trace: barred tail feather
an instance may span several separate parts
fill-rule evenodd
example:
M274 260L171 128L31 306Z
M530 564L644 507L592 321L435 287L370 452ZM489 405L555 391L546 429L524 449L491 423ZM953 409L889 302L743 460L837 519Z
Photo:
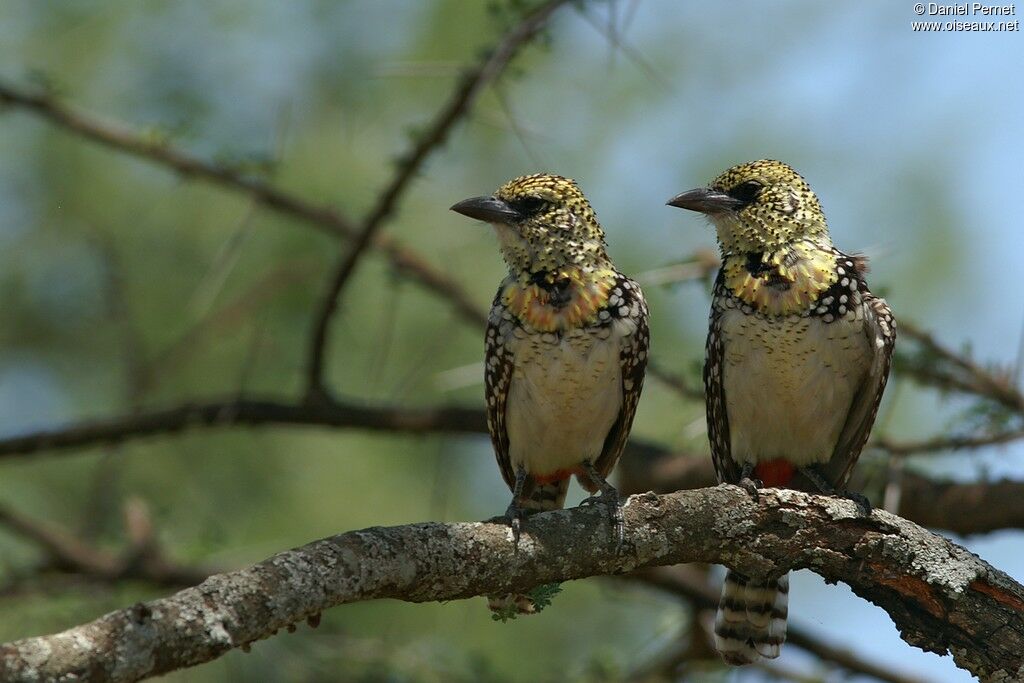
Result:
M536 483L520 503L521 507L530 512L537 512L561 509L564 505L570 480L568 477L548 483Z
M754 663L763 657L771 659L778 657L786 635L789 583L787 574L777 579L754 580L731 570L726 574L715 622L715 647L726 663L737 666Z

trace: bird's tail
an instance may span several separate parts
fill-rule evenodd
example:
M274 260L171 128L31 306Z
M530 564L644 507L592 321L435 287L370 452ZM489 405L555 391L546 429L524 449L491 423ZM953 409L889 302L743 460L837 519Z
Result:
M542 483L535 482L523 498L516 502L525 511L531 513L561 509L564 505L570 479L567 477L554 481ZM519 614L533 614L539 611L536 602L530 595L510 593L502 596L488 596L488 606L496 618L503 621Z
M755 580L729 569L726 575L714 627L715 648L726 663L736 666L754 663L763 657L771 659L779 656L782 645L786 637L786 628L789 584L788 574L777 579Z
M564 505L570 479L569 476L555 481L534 484L532 488L524 498L519 503L522 508L530 513L561 509Z

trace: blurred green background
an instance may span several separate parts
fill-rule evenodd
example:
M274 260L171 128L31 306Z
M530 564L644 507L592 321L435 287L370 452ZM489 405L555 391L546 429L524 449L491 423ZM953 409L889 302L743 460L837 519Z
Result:
M641 279L714 244L713 232L698 219L662 205L674 193L703 184L733 163L764 157L784 159L803 173L821 197L838 247L872 257L872 283L902 316L989 363L1015 363L1024 309L1020 286L1022 93L1020 33L924 34L911 31L912 3L616 1L573 4L559 11L542 41L526 50L416 179L387 228L465 286L479 305L487 306L504 271L490 230L446 211L450 204L523 173L546 170L577 178L597 210L618 266ZM0 427L4 435L238 391L296 396L302 387L305 339L340 245L307 225L263 211L241 196L88 143L21 111L0 110ZM445 100L458 74L510 24L510 4L465 0L238 1L8 0L0 5L0 75L8 83L53 89L63 100L212 160L241 165L299 196L360 217L392 174L396 157ZM115 446L0 463L0 502L115 547L123 541L122 506L132 496L148 505L164 549L178 560L232 568L339 531L417 521L478 519L502 513L509 499L484 436L395 437L342 430L267 427L197 430ZM383 601L333 608L316 631L304 628L169 678L176 681L261 680L298 681L619 680L683 637L690 617L679 603L658 593L605 580L569 583L548 612L502 625L491 621L482 599L424 606ZM482 331L460 321L449 305L390 272L378 253L369 255L343 298L328 355L329 385L341 397L374 403L482 405ZM970 680L950 662L902 644L885 613L803 571L794 582L791 620L870 657L938 681ZM3 593L0 641L58 630L167 591L141 585L83 586L44 581ZM652 309L652 355L660 365L694 378L703 354L709 288L694 282L646 288ZM954 429L969 406L895 377L877 429L891 437L922 437ZM675 448L706 452L702 407L651 381L633 433ZM1018 444L968 456L919 458L913 466L955 478L1021 477L1024 451ZM965 541L993 564L1024 579L1020 532L1009 531ZM32 565L38 550L0 528L0 576L10 582ZM819 669L794 647L779 661L811 675ZM712 671L706 680L765 681L765 673Z

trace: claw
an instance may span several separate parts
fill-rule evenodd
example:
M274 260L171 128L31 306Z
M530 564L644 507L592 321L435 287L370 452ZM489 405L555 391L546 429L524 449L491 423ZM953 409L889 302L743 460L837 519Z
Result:
M580 506L599 504L608 506L610 523L614 531L616 542L616 554L621 554L625 541L625 530L624 519L618 491L605 479L588 460L583 466L586 473L589 478L600 485L600 492L581 501Z
M754 464L749 462L745 462L741 471L741 475L737 485L744 489L751 497L755 502L759 500L759 489L763 487L763 483L758 479L753 478Z
M515 547L518 548L522 525L522 520L525 515L525 510L519 506L526 480L527 474L524 466L518 466L516 473L516 477L513 489L513 497L506 511L505 516L511 528Z
M841 492L837 492L837 496L845 498L850 500L856 504L867 517L871 516L873 509L873 507L869 499L863 493L846 490Z
M763 487L763 483L759 480L748 477L742 477L737 484L737 485L745 490L755 502L759 501L759 489Z
M822 473L815 466L810 466L800 469L804 476L814 484L822 494L834 496L850 500L856 504L866 516L870 516L873 508L869 500L862 493L846 490L838 491L827 481Z
M517 505L516 498L509 505L505 513L505 518L507 519L512 531L514 544L518 547L522 526L522 520L525 515L524 510Z

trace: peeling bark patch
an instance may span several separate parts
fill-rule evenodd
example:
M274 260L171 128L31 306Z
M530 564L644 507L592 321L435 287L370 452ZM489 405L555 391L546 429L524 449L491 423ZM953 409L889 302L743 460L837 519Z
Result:
M925 581L916 577L907 575L890 575L890 568L875 562L869 563L875 581L878 585L885 586L910 599L934 617L942 619L946 619L947 611L941 601L937 599L933 593L933 588Z
M970 589L987 595L997 602L1017 612L1024 612L1024 600L1019 596L1011 594L1000 588L992 585L983 580L979 579L972 582L969 586Z

